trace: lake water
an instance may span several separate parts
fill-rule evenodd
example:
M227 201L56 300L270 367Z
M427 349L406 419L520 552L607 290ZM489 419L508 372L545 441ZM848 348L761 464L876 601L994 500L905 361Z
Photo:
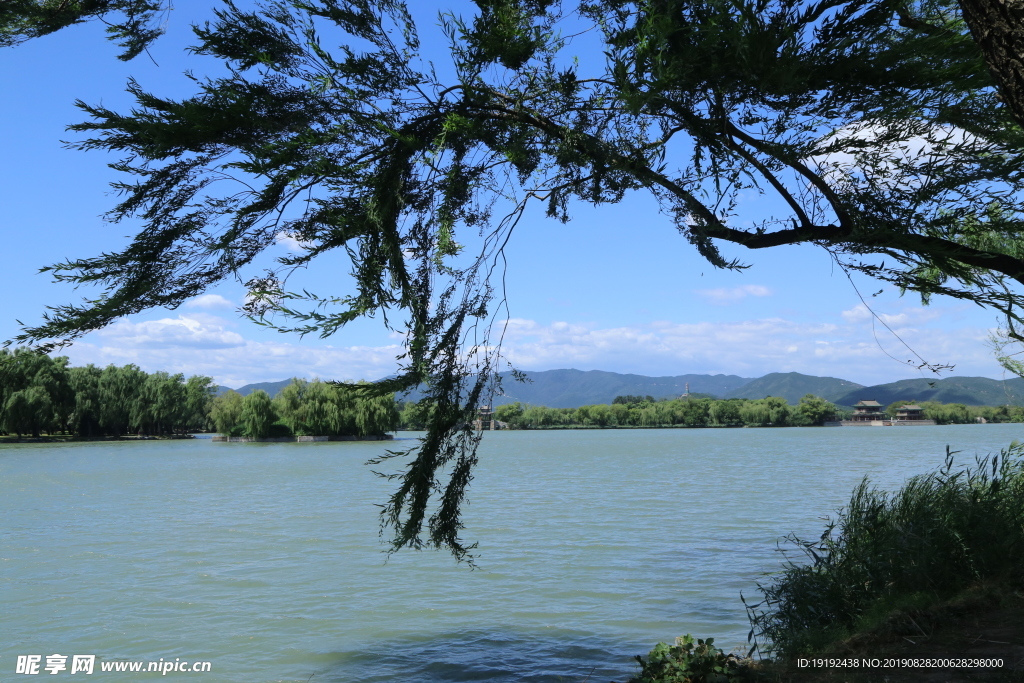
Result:
M152 680L157 674L101 673L99 663L119 660L210 661L212 673L168 673L168 678L252 683L267 681L535 682L624 680L637 671L631 657L678 635L712 636L727 650L744 646L748 626L739 595L755 596L755 580L780 565L775 540L790 532L813 537L864 475L886 488L942 465L946 443L966 462L1024 437L1024 425L968 425L914 428L711 429L508 432L486 433L466 515L466 538L479 541L480 568L472 572L443 553L402 551L386 562L377 533L377 508L392 486L373 476L364 461L402 443L222 444L210 440L1 446L0 451L0 680L14 680L16 656L96 654L96 680Z

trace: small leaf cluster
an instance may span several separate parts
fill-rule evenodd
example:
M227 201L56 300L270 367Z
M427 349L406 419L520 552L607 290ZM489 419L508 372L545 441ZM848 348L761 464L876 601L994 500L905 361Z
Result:
M695 640L691 635L687 634L676 639L674 645L670 646L664 643L659 643L651 650L646 661L639 655L635 657L641 667L641 674L630 683L731 683L744 679L744 672L739 659L736 655L725 653L713 645L713 638Z
M9 47L49 34L69 26L93 20L103 21L110 40L115 41L124 51L118 58L125 62L137 56L165 32L162 21L172 7L170 0L5 0L0 5L0 47Z

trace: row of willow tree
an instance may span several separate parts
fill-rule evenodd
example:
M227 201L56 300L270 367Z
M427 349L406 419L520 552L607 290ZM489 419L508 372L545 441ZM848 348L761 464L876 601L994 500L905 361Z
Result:
M494 411L494 418L510 429L646 427L743 427L821 426L828 420L848 418L852 411L835 405L822 398L808 394L793 407L783 398L717 400L711 397L694 397L656 400L651 397L629 396L619 397L611 404L588 405L577 408L554 408L513 403L498 406ZM924 418L934 420L939 424L980 423L979 417L988 422L1024 422L1024 406L971 406L933 402L919 402ZM422 429L426 422L426 409L415 403L407 403L401 406L402 429ZM886 410L887 415L895 417L897 409L912 401L895 401Z
M816 396L808 395L801 399L797 406L790 406L784 398L770 397L756 400L740 399L718 400L710 398L691 397L662 401L639 400L601 405L590 405L572 409L563 409L521 405L514 403L496 407L495 418L514 429L525 429L561 426L614 427L618 426L641 427L685 426L690 427L779 426L802 426L821 425L836 414L836 406Z
M83 438L127 435L168 436L215 430L227 435L259 437L301 435L354 436L382 435L399 427L399 415L393 395L369 397L356 385L337 385L320 381L294 380L273 399L264 391L256 391L244 397L233 390L215 398L216 388L210 377L155 372L150 374L133 365L98 367L91 365L71 367L67 357L54 357L19 348L12 351L0 348L0 434L40 436L62 434Z
M576 408L554 408L522 404L518 402L498 406L494 411L494 418L510 429L531 429L573 427L669 427L795 426L820 425L837 414L837 407L824 399L808 394L795 406L790 406L785 399L774 397L756 400L740 399L717 400L709 397L691 397L669 400L635 396L618 397L612 404L587 405ZM420 404L410 402L400 405L402 429L422 429L428 420L428 409Z
M216 431L226 435L259 438L299 435L348 436L360 437L381 436L399 427L399 414L393 395L373 396L362 390L359 385L340 385L327 382L295 379L272 399L265 391L257 390L244 397L232 390L214 399L210 415Z
M182 375L163 372L147 373L134 365L98 367L91 365L71 367L66 357L52 357L25 349L0 349L0 432L19 436L63 433L80 437L117 436L128 434L155 435L174 435L207 429L211 401L215 388L210 377L192 376L187 379Z

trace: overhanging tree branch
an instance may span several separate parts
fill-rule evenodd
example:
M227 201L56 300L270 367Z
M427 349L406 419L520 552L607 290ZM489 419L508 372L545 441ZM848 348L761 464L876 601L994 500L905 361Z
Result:
M51 266L56 278L102 289L82 305L57 307L17 340L46 345L69 339L151 306L175 307L223 278L236 277L283 232L309 246L307 253L283 258L274 272L248 280L255 296L251 314L277 328L290 329L265 317L276 313L302 333L333 335L358 316L379 315L406 339L398 376L359 391L389 392L426 384L429 430L417 449L381 459L408 458L380 518L392 548L443 547L470 561L472 546L461 541L462 509L480 438L470 426L476 406L494 391L501 344L491 343L493 275L512 222L491 220L492 207L544 199L549 217L568 221L576 203L611 204L634 192L652 193L669 219L715 267L745 268L719 251L723 242L755 250L800 243L822 245L849 269L924 295L948 295L999 310L1012 321L1024 303L1018 285L1024 281L1024 132L1010 124L979 51L947 0L912 3L817 0L596 0L578 5L579 15L603 35L606 62L566 67L568 43L557 34L561 6L546 0L480 2L478 16L447 24L456 83L419 69L418 38L404 5L394 0L284 0L252 13L228 4L211 24L196 28L196 53L223 61L229 75L197 82L197 94L177 102L128 86L138 105L129 115L81 104L90 120L71 129L88 137L76 146L124 153L116 168L132 178L114 186L124 196L108 218L143 222L132 244L122 251ZM353 291L325 296L287 291L287 272L340 249L352 262ZM752 188L782 200L784 215L745 230L736 227L744 190ZM344 36L338 50L323 49L320 32ZM474 256L456 236L479 238ZM922 31L895 10L942 31ZM825 153L842 162L814 164Z

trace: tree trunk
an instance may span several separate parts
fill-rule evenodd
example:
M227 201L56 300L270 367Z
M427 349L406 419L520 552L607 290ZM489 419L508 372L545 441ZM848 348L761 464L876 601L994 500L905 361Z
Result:
M1024 0L959 0L964 18L970 29L973 38L982 50L989 68L999 86L1001 96L1019 125L1024 126Z

